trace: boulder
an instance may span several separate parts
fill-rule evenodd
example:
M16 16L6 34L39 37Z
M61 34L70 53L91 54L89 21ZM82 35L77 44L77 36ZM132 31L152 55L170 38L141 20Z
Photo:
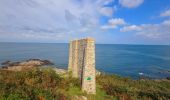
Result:
M1 63L1 65L7 65L11 63L12 62L8 60L6 61Z
M170 80L170 76L165 79Z

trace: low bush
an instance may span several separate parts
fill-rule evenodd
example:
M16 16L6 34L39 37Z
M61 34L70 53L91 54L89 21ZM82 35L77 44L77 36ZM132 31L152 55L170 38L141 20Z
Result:
M120 98L118 99L125 98L125 100L132 100L130 99L139 100L149 100L147 99L156 100L166 100L170 99L170 81L166 80L133 80L129 78L125 78L115 75L105 75L103 74L97 77L97 82L101 87L108 95L110 95Z
M77 86L78 88L79 84L78 79L61 77L57 74L51 69L47 69L49 68L43 69L37 68L31 70L15 72L16 71L10 71L0 70L0 98L4 99L8 99L10 100L12 99L17 100L21 99L28 100L38 100L36 99L43 100L50 100L57 99L66 100L69 98L69 94L67 94L67 90L70 88L68 87Z

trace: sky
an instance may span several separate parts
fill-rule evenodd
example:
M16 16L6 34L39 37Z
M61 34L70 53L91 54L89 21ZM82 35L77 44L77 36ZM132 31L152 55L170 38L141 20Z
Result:
M170 45L170 0L0 0L0 42L30 42L53 43L67 43L71 40L84 38L87 37L91 37L95 39L96 43L113 44L139 44Z

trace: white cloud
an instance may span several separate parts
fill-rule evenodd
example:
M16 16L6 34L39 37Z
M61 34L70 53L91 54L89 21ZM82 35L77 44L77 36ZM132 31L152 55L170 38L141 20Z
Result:
M101 29L113 29L117 27L115 26L107 25L103 25L102 27L101 25Z
M105 16L111 17L112 16L114 11L112 7L103 7L100 9L100 13Z
M120 30L120 31L125 32L130 32L135 31L136 35L143 36L148 38L157 39L170 39L170 20L166 20L161 23L159 24L143 24L138 26L134 25L130 26L127 26L121 29Z
M104 4L105 5L107 5L115 1L113 0L103 0L105 1Z
M0 7L0 13L1 11L0 18L0 40L2 36L3 37L10 37L8 36L15 37L17 35L21 37L27 36L27 38L28 38L35 35L32 34L36 34L35 37L39 38L37 37L46 38L48 33L49 34L48 38L54 39L55 35L57 39L57 37L63 35L69 37L65 39L75 37L79 37L84 35L80 34L81 33L90 33L88 34L93 33L97 32L95 31L100 29L99 18L101 15L100 9L104 7L104 5L108 4L114 0L83 0L79 1L75 0L11 0L1 0ZM103 8L106 10L103 10L104 14L110 16L112 12L113 14L113 9ZM7 33L9 34L4 34ZM22 35L25 34L27 35Z
M122 32L135 31L139 31L143 29L139 26L135 25L129 25L131 26L126 26L120 29L121 33Z
M144 0L119 0L119 2L123 7L132 8L138 7L138 6L142 4Z
M116 26L124 25L127 23L123 20L125 19L118 18L114 18L116 19L110 19L107 24L108 25L104 25L100 28L105 29L113 29L118 27Z
M97 0L96 3L100 5L107 5L115 1L113 0Z
M116 19L111 19L107 22L109 22L109 24L114 25L123 25L127 23L123 20L125 19L118 18L114 18Z
M159 15L162 17L166 17L170 16L170 10L167 10Z
M164 25L170 26L170 20L166 20L161 23Z

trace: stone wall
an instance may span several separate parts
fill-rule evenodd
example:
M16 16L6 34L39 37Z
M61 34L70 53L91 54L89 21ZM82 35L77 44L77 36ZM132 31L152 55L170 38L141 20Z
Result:
M80 79L81 81L82 86L82 90L90 94L95 94L96 92L95 75L95 43L93 39L91 38L87 38L85 39L75 40L70 42L69 59L69 61L68 70L72 72L72 76Z

